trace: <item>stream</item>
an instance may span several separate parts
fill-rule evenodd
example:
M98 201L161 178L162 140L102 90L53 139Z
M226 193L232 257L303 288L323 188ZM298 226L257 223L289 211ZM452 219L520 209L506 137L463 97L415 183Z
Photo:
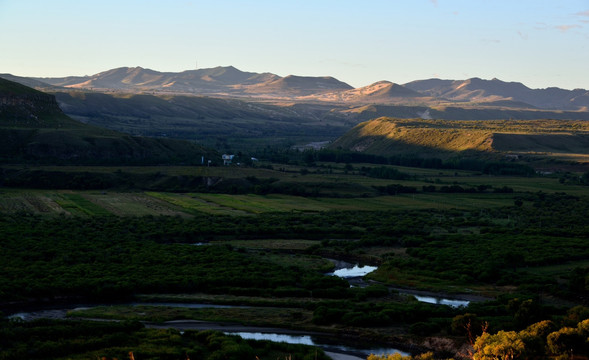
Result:
M378 269L374 266L361 266L340 260L328 259L335 264L335 270L325 275L337 276L346 279L347 279L351 286L364 287L369 285L362 277ZM399 289L393 288L393 290L398 291L400 295L412 296L419 302L449 306L455 308L469 305L470 301L465 299L453 299L436 296L430 292Z
M397 353L406 356L411 354L394 348L389 348L378 345L371 346L365 343L352 344L353 340L343 339L337 336L319 333L309 334L308 332L275 328L259 327L191 320L180 320L161 323L144 323L147 328L173 328L181 331L188 330L218 330L230 335L238 335L245 339L264 340L294 344L303 344L319 347L334 360L362 360L371 354L388 354ZM99 305L86 306L87 305L73 306L15 313L8 316L9 319L18 319L22 321L31 321L44 318L57 319L63 320L68 319L68 312L74 312L78 310L85 310ZM246 306L218 305L191 303L148 303L138 302L120 305L145 306L162 306L192 308L234 308L238 307L249 308Z
M211 329L218 330L228 334L238 335L245 339L264 340L316 346L321 348L331 357L335 360L357 360L364 359L371 354L387 354L398 353L405 356L410 354L397 349L384 347L377 345L370 346L366 344L351 344L352 340L326 334L309 334L304 332L282 329L245 326L234 324L220 324L202 321L185 320L166 322L162 324L146 323L147 328L174 328L182 331L190 329L200 330ZM378 269L374 266L365 266L334 260L329 260L335 263L335 270L325 275L342 277L349 281L352 286L369 286L362 278L367 274ZM81 305L62 308L57 308L26 312L20 312L12 314L7 318L28 321L42 318L61 319L67 319L67 312L92 308L97 305L88 306ZM469 300L451 299L433 296L429 293L425 293L417 291L406 291L400 290L400 293L415 297L419 301L456 307L469 305ZM189 303L175 303L163 302L155 303L137 302L125 305L140 306L159 306L193 308L233 308L238 307L249 308L246 306L220 305Z

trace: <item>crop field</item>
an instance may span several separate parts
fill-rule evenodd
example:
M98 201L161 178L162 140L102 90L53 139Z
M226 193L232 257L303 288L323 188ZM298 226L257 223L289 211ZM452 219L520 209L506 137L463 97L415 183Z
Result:
M54 198L57 204L70 214L81 216L93 216L110 215L111 213L103 207L92 202L81 194L67 191L54 194Z
M0 212L13 213L21 212L34 214L57 215L62 214L76 216L102 216L106 215L129 216L162 215L179 216L190 216L187 213L180 211L171 204L141 193L131 193L84 191L30 190L18 190L11 189L0 192Z
M184 212L192 214L204 213L220 215L247 215L247 212L231 207L227 207L217 203L208 201L199 197L197 194L180 194L174 193L152 192L148 192L147 195L154 198L164 201L183 210Z
M22 212L42 214L47 213L67 213L67 211L51 198L45 194L41 192L33 190L25 190L21 191L3 191L0 195L0 207L1 211L10 213L17 212Z
M526 194L561 192L576 196L587 196L587 187L579 184L580 173L552 174L541 176L493 176L474 171L418 168L373 164L318 163L314 166L274 164L266 168L231 166L216 167L188 166L132 166L126 167L102 166L27 166L31 178L38 176L35 170L63 178L99 179L118 179L111 188L100 190L60 190L56 187L46 190L9 187L0 187L0 212L13 213L20 212L49 215L96 216L110 215L121 216L177 216L188 217L203 214L243 216L279 212L374 211L428 209L458 209L473 210L513 205L515 200ZM400 179L389 179L367 176L374 168L395 171L403 175ZM400 192L395 195L382 189L390 185L410 187L414 192ZM257 183L274 189L268 193L255 191ZM218 191L208 183L229 184ZM455 186L462 188L458 192L441 189ZM23 169L13 166L5 166L11 171ZM243 183L249 183L250 188L239 189ZM422 191L425 186L435 190ZM510 191L496 191L505 188ZM478 191L481 187L487 190Z
M513 205L514 194L473 193L455 194L429 193L407 194L352 198L307 197L277 194L262 195L250 194L234 195L224 194L147 192L123 192L16 190L11 189L0 192L0 212L14 213L19 212L50 215L65 214L75 216L101 216L105 215L132 216L160 215L189 217L201 213L238 216L277 212L321 212L337 210L372 211L422 209L449 209L456 208L471 210Z
M235 215L298 211L305 212L319 212L335 210L374 211L407 209L444 208L453 208L474 209L504 206L513 204L513 196L497 194L455 194L451 196L447 194L416 194L392 196L381 196L361 198L311 198L296 196L274 194L268 195L257 195L253 194L239 195L217 194L196 194L148 193L152 195L170 202L175 205L182 206L187 212L200 211L213 214L220 214Z
M133 215L134 216L156 215L177 216L190 216L178 208L178 210L174 205L151 196L141 193L100 193L92 192L84 194L84 197L93 203L105 209L114 215L123 216Z

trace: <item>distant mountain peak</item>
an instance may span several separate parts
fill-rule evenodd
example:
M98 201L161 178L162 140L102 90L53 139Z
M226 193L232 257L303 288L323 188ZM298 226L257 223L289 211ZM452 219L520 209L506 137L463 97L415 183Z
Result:
M56 78L32 78L33 81L40 81L52 86L71 88L102 90L118 90L132 92L141 92L145 91L216 96L254 96L271 98L330 101L343 102L347 101L375 103L407 102L414 103L416 98L421 98L418 102L465 102L519 106L527 104L542 109L582 110L589 107L589 93L584 89L566 90L552 87L545 89L531 89L518 82L506 82L495 77L490 80L474 77L464 80L447 80L436 78L413 81L402 85L384 80L357 89L331 76L310 76L290 75L283 77L270 73L243 72L232 65L211 68L188 70L180 72L160 72L139 66L114 68L91 76Z

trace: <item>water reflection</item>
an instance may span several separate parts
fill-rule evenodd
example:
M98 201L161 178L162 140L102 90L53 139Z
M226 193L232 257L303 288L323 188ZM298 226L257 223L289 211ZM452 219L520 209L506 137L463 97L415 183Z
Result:
M363 266L355 265L350 268L342 268L334 271L331 275L337 276L343 278L347 278L362 277L376 270L378 268L374 266Z
M271 333L251 332L226 332L226 334L233 335L237 335L247 340L268 340L274 342L284 342L289 344L293 344L316 345L311 338L311 336L305 335L290 335Z
M456 308L463 306L465 307L469 305L470 301L462 300L456 300L426 296L413 295L418 301L427 303L436 304L446 305L451 307Z
M365 358L366 357L371 354L377 354L377 355L398 353L404 356L410 355L409 353L393 348L380 348L382 347L361 348L324 342L323 342L308 335L291 335L272 333L248 332L226 332L226 334L237 335L245 339L262 340L267 340L275 342L283 342L291 344L299 344L315 346L322 348L325 352L338 352L361 355Z

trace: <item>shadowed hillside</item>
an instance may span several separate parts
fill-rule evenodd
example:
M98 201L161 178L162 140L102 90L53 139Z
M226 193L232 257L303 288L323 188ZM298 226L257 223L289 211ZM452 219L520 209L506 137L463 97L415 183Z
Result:
M233 139L243 145L244 140L249 139L261 147L265 143L292 143L318 141L337 138L355 124L342 121L343 116L332 113L333 106L325 104L272 104L260 102L248 102L238 99L216 98L200 96L166 95L112 93L107 94L92 92L71 91L54 93L60 106L70 116L86 123L134 135L163 137L192 140L218 147Z
M84 163L147 163L192 162L204 156L211 157L214 153L195 144L183 141L134 137L84 124L70 118L61 111L55 97L13 82L0 78L0 134L4 140L0 145L1 161L6 162L35 161L52 161Z
M525 153L530 154L540 153L561 154L589 154L589 124L582 121L565 121L543 120L517 121L454 121L411 119L378 118L358 125L332 144L332 148L382 155L417 154L424 156L449 156L458 152L474 152L485 154Z

